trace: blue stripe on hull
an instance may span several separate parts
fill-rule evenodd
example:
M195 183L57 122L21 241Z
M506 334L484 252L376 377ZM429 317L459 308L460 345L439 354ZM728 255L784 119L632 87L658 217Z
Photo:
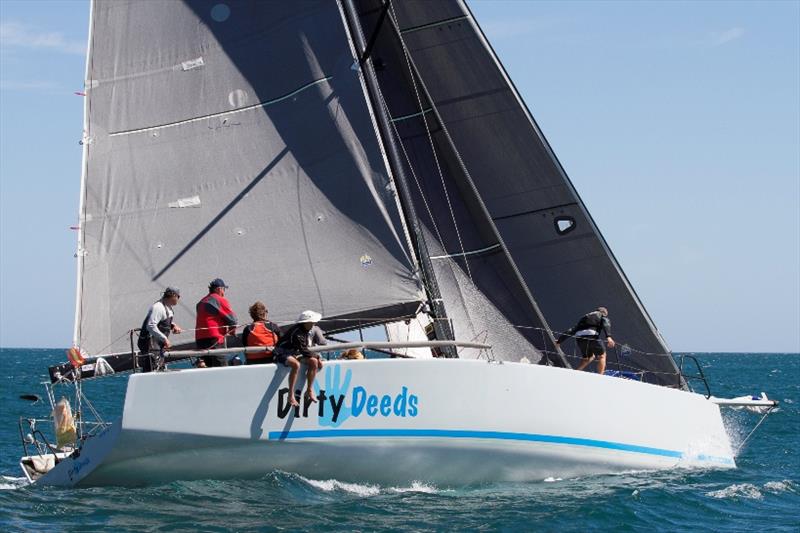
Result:
M668 457L683 458L684 454L678 451L599 440L549 435L490 431L421 429L335 429L333 430L304 430L269 432L268 440L283 440L344 437L345 438L367 437L454 438L492 439L550 443L592 447ZM733 460L729 458L700 455L696 460L733 464Z

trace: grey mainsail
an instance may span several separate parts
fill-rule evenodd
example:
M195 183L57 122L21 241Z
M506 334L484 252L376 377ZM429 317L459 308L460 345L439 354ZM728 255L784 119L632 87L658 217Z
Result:
M255 299L265 300L275 321L290 321L306 307L355 322L414 316L423 297L406 242L394 192L357 73L336 2L110 1L94 1L87 73L87 120L80 236L76 343L91 353L129 349L128 331L140 325L144 311L168 284L183 289L175 321L186 326L193 322L195 302L204 295L209 280L222 276L231 286L227 295L240 316Z
M619 364L622 369L644 370L644 380L665 385L682 385L675 364L665 343L624 274L550 147L513 86L465 4L459 0L426 1L406 0L392 3L391 17L398 26L414 67L429 93L433 107L449 132L453 143L519 270L548 323L556 329L564 330L574 324L578 317L600 305L610 308L614 324L614 336L634 349L609 353L609 366ZM374 59L388 78L405 68L396 59L380 56L376 50ZM374 18L381 8L380 1L361 2L361 16ZM429 116L431 109L419 109L414 111Z

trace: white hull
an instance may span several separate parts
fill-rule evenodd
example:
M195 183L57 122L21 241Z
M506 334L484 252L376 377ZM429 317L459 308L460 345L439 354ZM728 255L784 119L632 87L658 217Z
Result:
M277 469L310 477L380 483L407 483L421 481L450 485L497 481L526 481L628 470L685 467L735 468L734 456L717 405L700 395L606 376L557 368L513 363L437 359L433 360L382 360L327 363L316 381L327 397L322 408L316 403L296 416L285 408L288 370L271 365L234 367L132 375L129 380L122 420L86 444L79 459L67 459L38 481L45 485L138 485L185 479L257 478Z

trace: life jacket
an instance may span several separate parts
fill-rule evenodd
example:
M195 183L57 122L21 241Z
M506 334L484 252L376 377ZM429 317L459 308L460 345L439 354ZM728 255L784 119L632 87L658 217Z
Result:
M265 322L257 321L252 324L247 337L246 346L267 346L274 347L277 343L279 338L278 334L266 326ZM261 360L273 357L272 348L262 352L246 353L246 357L248 361Z
M149 322L152 314L152 306L141 325L139 338L137 344L141 353L149 352L151 347L151 336L150 331L146 328ZM168 338L172 331L172 327L174 316L169 314L170 309L162 302L168 313L167 317L158 322L157 329Z
M228 327L233 326L236 322L236 318L231 309L228 301L223 297L215 293L209 293L196 305L196 326L195 337L196 341L203 339L214 339L220 343L224 342L224 338Z

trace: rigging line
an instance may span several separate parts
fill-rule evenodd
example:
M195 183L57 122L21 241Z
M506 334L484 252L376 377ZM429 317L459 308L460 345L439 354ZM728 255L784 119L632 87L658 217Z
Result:
M456 257L465 257L471 255L476 255L490 251L500 248L500 244L498 243L493 244L493 245L479 249L466 252L462 253L439 255L440 256L430 256L429 259L442 259Z
M440 178L450 214L462 254L466 253L456 219L441 167L427 119L423 113L423 121L437 169ZM401 45L408 70L414 89L416 98L420 111L424 111L424 107L419 92L416 76L411 64L410 54L405 43L402 36L402 32L398 32L398 39ZM464 255L464 262L469 279L474 284L468 259ZM393 5L390 6L395 25L397 26L397 20L396 12ZM433 109L434 103L431 98L430 103ZM446 244L442 241L442 248Z
M615 343L619 345L621 344L628 347L632 353L636 353L642 355L668 357L673 357L673 354L668 352L659 353L655 352L646 352L633 347L625 343L619 341ZM512 324L513 327L519 329L527 329L536 330L544 332L549 332L557 338L560 334L565 333L560 331L531 326L516 325ZM576 335L568 335L568 338L578 338Z
M762 423L772 411L776 407L772 406L767 408L767 410L759 421L756 425L738 447L734 455L737 456L745 444L750 438Z
M308 83L291 92L271 100L261 102L233 110L214 113L159 125L135 129L118 131L110 133L109 137L133 134L173 127L217 117L232 115L259 108L263 108L290 98L308 89L331 80L334 76L327 76Z
M391 122L400 122L405 120L423 115L433 110L429 107L420 112L404 115L395 118L391 118Z
M439 230L438 225L433 214L413 165L405 147L405 144L394 122L390 121L394 132L399 141L399 144L402 150L404 158L410 170L418 189L424 205L433 226L433 228L439 241L443 246L444 241ZM388 105L382 93L380 93L381 102L388 115L389 110Z

